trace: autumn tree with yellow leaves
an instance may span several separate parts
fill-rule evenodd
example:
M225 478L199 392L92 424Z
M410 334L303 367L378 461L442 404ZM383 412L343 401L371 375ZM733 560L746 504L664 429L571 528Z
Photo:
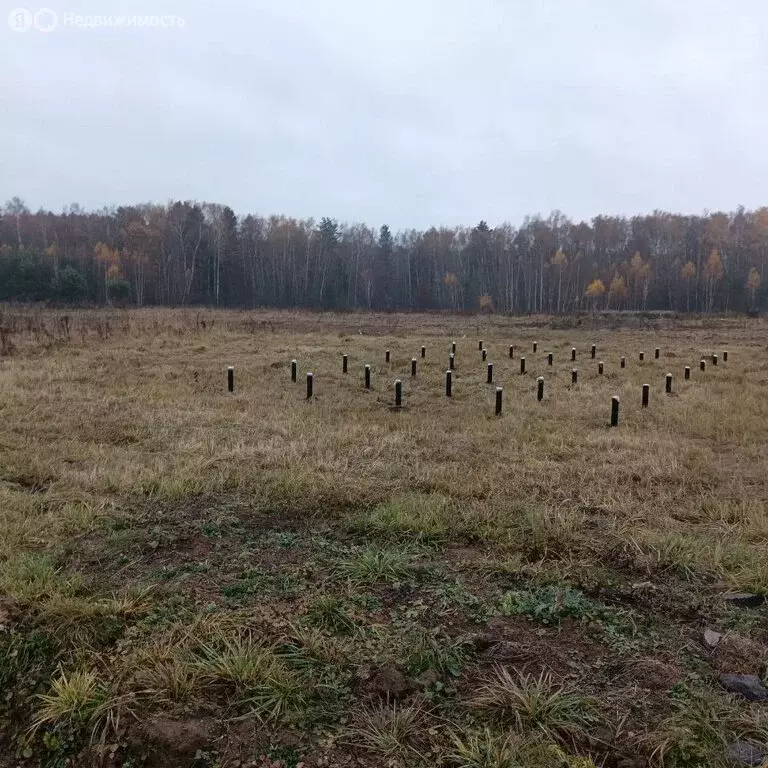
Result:
M594 279L588 286L586 292L586 296L591 300L593 312L596 311L597 303L601 297L605 294L606 290L605 286L602 280L598 279Z
M688 260L681 269L680 276L686 287L686 311L690 311L690 288L691 282L696 276L696 267L694 263Z
M620 309L619 303L628 296L628 291L625 279L622 275L615 273L610 283L608 291L608 300L607 307L611 305L611 301L615 302L614 309Z

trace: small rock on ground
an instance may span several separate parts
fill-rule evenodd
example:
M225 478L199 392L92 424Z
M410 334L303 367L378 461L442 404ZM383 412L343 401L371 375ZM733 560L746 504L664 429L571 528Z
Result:
M729 692L741 695L748 701L768 701L768 691L760 679L755 675L727 674L729 675L721 675L720 680L722 686Z
M740 765L756 767L763 765L768 757L768 749L764 746L744 741L737 741L730 745L728 749L728 754L731 760Z
M765 597L766 596L748 593L728 593L723 595L723 599L730 604L742 607L755 608L761 606L765 601Z
M710 648L715 648L723 637L723 635L710 629L706 629L703 634L704 643Z

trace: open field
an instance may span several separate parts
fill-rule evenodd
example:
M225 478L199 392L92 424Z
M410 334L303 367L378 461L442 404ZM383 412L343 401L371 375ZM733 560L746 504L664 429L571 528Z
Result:
M458 317L442 315L330 315L270 312L154 311L38 312L5 308L0 321L0 707L0 766L242 767L351 766L542 768L729 766L731 745L768 743L768 706L724 691L722 674L767 675L768 607L757 604L768 589L768 323L744 319ZM452 399L443 396L450 341L458 342ZM609 428L611 395L621 396L620 425ZM479 339L494 364L494 385L487 385ZM403 379L403 410L392 409L394 379ZM504 413L494 417L494 386L504 386ZM314 398L305 400L305 371L315 373ZM752 607L724 598L730 592L750 593ZM235 393L227 394L226 366L235 366ZM364 364L372 365L372 391L363 390ZM650 407L641 409L641 385L650 383ZM536 377L545 376L545 399L536 399ZM290 359L298 359L299 381L291 384ZM673 373L673 394L664 394L665 373Z

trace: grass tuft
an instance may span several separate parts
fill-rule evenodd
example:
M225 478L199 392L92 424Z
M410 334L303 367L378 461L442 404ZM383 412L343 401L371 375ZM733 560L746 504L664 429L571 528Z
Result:
M356 622L349 614L343 601L333 596L324 595L312 601L307 610L306 617L311 625L341 634L352 634L357 628Z
M425 713L417 707L382 704L357 715L349 731L350 743L376 755L380 760L392 765L411 765L415 759L419 760L424 759L423 750L424 746L420 741L424 730Z
M462 666L473 657L472 645L463 638L453 639L438 632L421 629L409 634L406 639L407 654L406 665L411 673L417 675L428 670L438 671L442 676L460 677Z
M33 553L22 553L0 562L0 593L11 596L22 602L39 602L48 598L74 595L82 589L82 580L77 576L68 577L55 567L49 557Z
M198 653L201 657L198 663L203 683L232 685L236 690L242 692L263 683L273 675L279 663L273 651L262 642L254 639L252 635L248 634L233 637L223 636L210 643L203 643L199 646Z
M160 703L185 703L195 700L201 691L202 679L199 666L196 661L186 649L169 645L144 648L140 649L135 660L136 670L133 676L134 685L141 690L142 695L147 696Z
M368 585L380 583L397 583L407 580L412 574L408 557L404 552L395 550L366 549L358 553L349 559L338 561L334 572L355 584L362 585Z
M444 496L435 494L429 495L409 494L389 501L359 515L352 521L350 528L355 532L397 540L432 542L439 542L446 539L455 520L455 511L450 500Z
M286 719L303 711L307 705L307 685L296 674L279 664L275 664L261 683L253 687L241 703L249 707L253 713L262 718L272 720Z
M527 768L519 759L519 746L511 734L503 737L492 734L490 730L486 728L482 733L459 734L455 733L451 734L454 750L448 757L451 764L458 768Z
M67 725L77 732L90 727L92 739L98 732L102 741L106 739L108 734L117 732L119 724L118 700L113 696L110 686L91 671L81 670L68 674L62 673L52 681L50 691L38 696L40 704L32 722L33 731L45 726Z
M478 690L472 700L472 705L477 709L493 713L520 732L540 731L548 741L570 741L586 739L589 730L600 722L595 701L566 686L555 683L550 673L542 673L537 677L522 673L514 673L503 667L497 667L493 673Z

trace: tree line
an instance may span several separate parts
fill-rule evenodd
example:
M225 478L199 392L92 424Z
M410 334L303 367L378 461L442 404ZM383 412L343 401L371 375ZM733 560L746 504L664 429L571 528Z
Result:
M186 305L295 307L313 309L430 310L570 313L589 310L756 311L766 303L768 288L761 279L768 268L768 208L685 216L659 211L638 217L597 216L588 222L574 222L561 213L526 217L518 227L505 223L492 229L484 220L474 227L444 227L394 232L385 224L377 230L363 224L344 224L327 217L319 221L278 216L238 215L226 205L180 201L87 211L74 204L59 213L31 209L15 197L4 205L0 217L0 300L78 302L118 305Z

